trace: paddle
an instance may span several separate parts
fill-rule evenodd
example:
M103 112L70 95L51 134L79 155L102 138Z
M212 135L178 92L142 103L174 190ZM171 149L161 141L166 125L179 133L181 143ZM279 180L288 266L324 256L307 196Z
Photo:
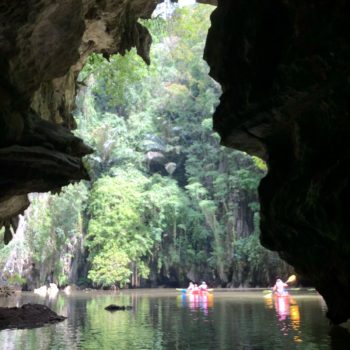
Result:
M285 284L291 283L296 281L296 276L295 275L291 275L287 280L285 283L287 283Z

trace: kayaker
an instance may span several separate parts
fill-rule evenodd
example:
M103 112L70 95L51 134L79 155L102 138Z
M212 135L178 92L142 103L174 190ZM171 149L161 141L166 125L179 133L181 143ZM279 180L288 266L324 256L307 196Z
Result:
M199 287L200 290L203 291L207 291L208 289L208 287L205 281L202 281L201 285Z
M283 282L281 279L277 279L275 284L273 288L273 292L280 296L283 296L288 294L286 290L285 291L285 287L288 287L288 284Z
M192 281L190 282L189 283L189 287L188 285L187 291L192 291L194 289L194 285Z

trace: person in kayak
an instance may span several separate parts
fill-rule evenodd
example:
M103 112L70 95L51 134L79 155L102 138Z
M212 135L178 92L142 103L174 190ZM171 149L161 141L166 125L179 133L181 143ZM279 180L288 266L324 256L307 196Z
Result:
M194 284L193 286L192 293L194 294L198 294L199 292L199 288L197 284Z
M288 295L288 293L285 289L285 287L288 287L288 284L283 282L281 279L277 279L275 284L273 288L273 292L277 295L279 296L283 296Z
M208 287L205 281L203 281L199 287L200 291L207 291L208 289Z
M189 285L187 289L187 291L192 291L194 287L194 285L192 281L191 282L190 280Z

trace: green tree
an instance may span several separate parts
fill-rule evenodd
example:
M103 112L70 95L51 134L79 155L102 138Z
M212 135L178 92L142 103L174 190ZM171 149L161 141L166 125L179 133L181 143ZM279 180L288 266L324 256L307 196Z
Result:
M127 268L125 264L125 259L122 258L124 253L130 260L129 268L129 277L136 268L140 276L147 277L148 270L143 261L145 257L149 253L152 246L151 234L143 220L141 207L143 202L142 189L148 179L135 169L134 171L121 171L114 177L105 176L96 181L92 189L91 194L89 208L90 221L88 227L87 239L86 243L89 249L89 259L92 263L92 268L90 271L89 276L96 285L102 282L102 286L110 284L110 271L107 266L111 267L118 263L113 260L118 255L122 261L120 265L123 270L123 280L115 280L113 284L119 283L125 283L125 271ZM106 258L111 259L103 267L100 263ZM106 272L104 276L102 272Z
M130 278L131 272L129 267L131 263L131 261L126 252L120 250L112 245L103 250L92 259L92 266L89 272L88 276L95 284L99 286L107 287L118 284L121 288L130 283Z

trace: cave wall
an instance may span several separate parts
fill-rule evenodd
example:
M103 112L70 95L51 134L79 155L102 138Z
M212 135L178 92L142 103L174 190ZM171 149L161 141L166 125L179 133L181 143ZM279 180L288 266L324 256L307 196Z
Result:
M349 115L349 32L347 23L350 6L346 0L219 0L217 9L213 13L205 54L211 69L211 75L223 86L223 95L214 116L214 127L221 134L223 144L263 157L268 162L269 172L260 185L262 244L277 252L301 274L313 282L328 304L328 316L335 324L344 321L350 316L350 302L347 297L350 287L350 250L348 197L349 191L349 175L347 169L349 150L347 139L350 130ZM27 192L56 190L70 182L89 178L81 158L92 150L70 132L75 125L72 115L78 73L90 52L101 52L106 57L113 53L122 53L134 45L145 61L149 62L148 51L151 39L146 29L136 22L138 18L149 17L158 1L150 0L64 0L55 2L48 0L2 0L0 4L0 223L10 227L10 219L28 206Z
M147 30L137 22L138 18L148 18L159 1L149 0L63 0L59 1L41 0L2 0L0 4L0 226L5 225L8 241L11 237L11 218L20 213L29 205L27 193L55 190L73 181L89 178L81 158L92 151L83 141L73 135L70 130L75 128L75 122L72 116L76 92L77 76L89 54L96 52L102 53L106 58L113 53L122 53L134 46L142 58L148 63L151 38Z
M211 16L212 24L209 32L204 56L211 68L210 73L223 86L223 94L214 116L214 128L221 134L223 144L263 157L268 162L268 174L262 181L259 188L261 207L261 241L265 247L279 252L282 258L295 267L297 272L311 281L326 300L328 307L328 317L335 323L346 321L350 315L350 302L348 296L350 289L350 214L348 202L350 191L350 175L347 169L350 153L348 142L350 127L349 113L350 81L350 53L348 20L350 12L349 2L338 0L301 1L295 0L219 0L217 8Z

